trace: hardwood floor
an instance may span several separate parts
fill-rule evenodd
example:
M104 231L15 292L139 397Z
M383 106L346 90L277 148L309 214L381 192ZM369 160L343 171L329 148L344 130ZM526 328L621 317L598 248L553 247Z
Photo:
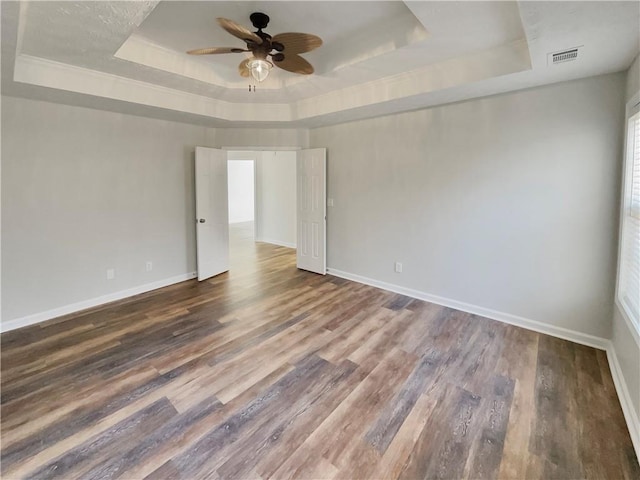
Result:
M2 335L2 478L151 478L218 479L297 478L301 479L534 478L640 478L640 471L603 352L508 325L336 278L296 270L294 250L254 242L242 228L232 242L231 272L202 283L193 280L108 305Z

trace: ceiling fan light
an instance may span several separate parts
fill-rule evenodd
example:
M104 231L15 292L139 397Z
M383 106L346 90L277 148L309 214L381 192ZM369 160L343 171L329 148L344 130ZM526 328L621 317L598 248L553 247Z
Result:
M252 76L257 82L261 82L266 79L273 65L272 63L268 61L263 59L253 58L247 64Z

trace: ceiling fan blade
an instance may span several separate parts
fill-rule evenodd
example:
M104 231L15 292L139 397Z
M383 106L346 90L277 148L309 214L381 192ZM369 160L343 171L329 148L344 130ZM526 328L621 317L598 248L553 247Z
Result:
M295 73L308 75L313 73L314 69L312 65L306 60L302 57L296 54L285 54L285 58L279 62L274 59L273 64L278 67L287 71Z
M238 48L222 47L212 47L210 48L206 48L191 50L186 53L193 55L221 54L234 53L239 53L249 51L247 50Z
M239 64L238 68L239 72L242 77L246 78L251 76L250 69L249 69L247 64L249 60L250 59L245 59Z
M282 44L284 47L283 53L295 54L308 52L321 46L323 42L321 38L311 34L292 32L278 34L272 37L271 42L274 43L274 42Z
M234 36L241 39L246 42L251 42L257 44L262 44L262 39L257 35L245 27L231 20L223 18L216 18L221 27L229 33Z

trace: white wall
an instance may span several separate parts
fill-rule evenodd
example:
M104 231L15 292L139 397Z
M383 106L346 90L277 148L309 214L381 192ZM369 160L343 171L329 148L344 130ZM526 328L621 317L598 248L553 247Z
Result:
M193 155L195 145L206 145L207 128L25 99L2 97L2 323L140 286L186 275L195 270L195 242ZM115 269L116 279L107 280L105 271L110 268ZM145 271L146 261L153 261L153 271Z
M328 209L328 268L495 312L608 339L610 334L616 252L617 210L618 205L624 75L612 74L412 112L311 130L310 146L328 148L328 195L336 204ZM393 273L394 261L404 263L404 273Z
M229 160L228 162L229 224L254 221L254 160Z
M256 169L256 240L295 248L296 242L296 151L262 151L255 152L257 156Z

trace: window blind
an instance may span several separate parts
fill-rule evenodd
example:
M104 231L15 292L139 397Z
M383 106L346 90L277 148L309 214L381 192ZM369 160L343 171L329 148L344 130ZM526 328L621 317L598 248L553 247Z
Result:
M619 299L631 319L640 330L640 112L636 112L629 120L628 126L627 151L623 204L622 235L620 266L620 272L618 290Z

